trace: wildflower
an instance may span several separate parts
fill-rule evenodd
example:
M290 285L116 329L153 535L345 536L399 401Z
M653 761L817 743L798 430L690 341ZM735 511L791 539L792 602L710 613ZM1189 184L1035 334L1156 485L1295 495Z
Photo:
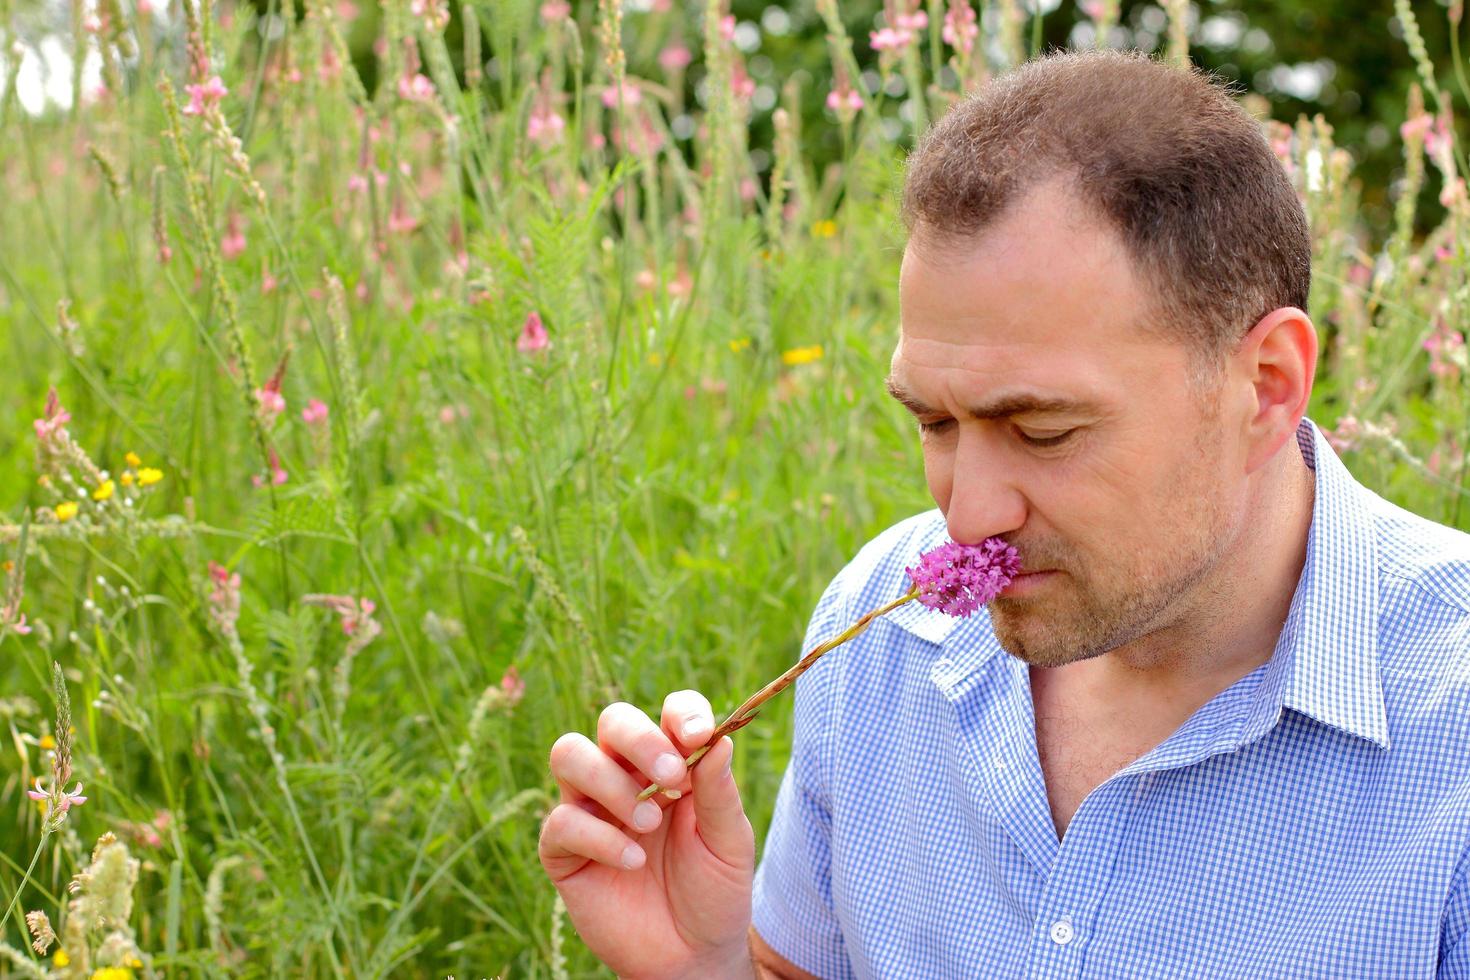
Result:
M971 52L978 34L975 11L967 0L951 0L944 19L941 35L944 42L964 54Z
M570 3L565 0L547 0L540 5L540 17L546 24L553 24L567 19L571 11Z
M329 414L328 406L319 399L314 398L309 400L308 404L301 412L301 419L308 424L318 424L326 421Z
M625 107L637 106L641 100L641 93L638 87L626 79L619 82L617 87L609 86L604 88L601 93L601 100L605 107L612 109L616 109L619 103L619 94Z
M731 340L729 343L730 350L734 353L739 353L749 348L751 344L750 338L746 337L740 337Z
M989 538L980 545L966 545L950 542L924 554L916 567L904 569L918 592L918 601L924 606L963 618L995 598L1021 570L1016 549L997 538Z
M64 425L71 420L70 414L60 405L58 395L53 387L48 393L48 399L41 419L34 420L33 425L38 442L45 444L64 434Z
M835 236L838 230L836 222L830 219L816 222L812 226L812 236L818 238L830 238Z
M132 471L125 471L120 477L120 481L124 487L131 487L135 481L135 477Z
M33 938L32 947L38 955L44 955L52 943L56 942L57 938L47 915L42 911L27 912L25 919Z
M232 260L239 257L246 250L247 242L242 230L239 213L232 211L228 217L226 235L220 240L220 255L227 260Z
M520 677L514 665L511 665L500 681L500 690L504 695L508 705L514 705L521 700L525 692L525 683Z
M54 511L55 515L59 521L64 522L71 520L77 515L79 508L78 503L73 501L65 501L55 506Z
M823 349L821 345L812 345L788 350L782 353L781 360L786 366L796 366L814 362L820 360L823 355Z
M58 817L65 814L72 806L87 802L87 797L80 795L82 785L79 781L74 790L68 791L58 785L55 795L42 789L40 778L36 777L34 790L27 790L27 797L39 801L51 800L55 808L55 813Z
M139 487L147 487L160 481L164 475L159 469L148 467L143 467L138 471L137 478Z
M398 92L401 98L409 101L426 103L432 101L436 91L432 82L423 73L415 73L411 76L406 75L398 80Z
M64 949L58 948L53 958L53 965L58 968L63 968L70 964L70 958Z
M216 105L229 92L217 74L201 84L190 84L185 86L190 101L181 111L186 115L202 115L210 108Z
M530 353L542 350L549 346L549 337L538 313L534 310L529 313L517 342L517 350L522 353Z
M828 94L826 101L826 107L841 115L845 112L855 112L861 110L865 104L861 95L855 90L849 87L839 87L831 90Z
M692 62L692 55L689 49L681 43L675 41L662 49L658 56L658 64L665 70L671 72L679 71L687 67Z
M38 746L44 750L53 750L56 746L56 742L54 736L47 734L38 739Z
M211 588L207 595L209 606L209 618L222 633L228 634L233 632L239 614L241 598L241 576L237 573L231 573L226 567L210 560L207 566L208 579Z
M539 105L533 108L527 124L527 137L531 142L544 147L550 146L560 142L566 126L565 119L549 106Z
M927 12L921 10L916 10L910 13L898 13L895 17L895 23L898 29L914 33L926 28L928 24Z
M141 458L135 453L130 451L125 454L125 462L132 467L137 467L141 465Z
M877 31L870 33L870 43L873 50L880 52L891 50L900 51L907 46L913 39L913 35L908 30L885 27Z
M796 664L743 703L718 726L703 746L686 759L686 766L691 767L725 736L743 727L753 720L762 704L788 686L820 657L863 632L878 617L916 599L924 606L958 617L967 617L997 596L1020 570L1020 559L1015 549L998 538L989 538L979 545L963 545L949 541L921 555L917 567L905 569L912 585L904 595L867 613L838 635L819 644ZM638 799L646 799L663 788L655 782L640 792Z
M96 970L91 974L90 980L133 980L134 975L132 970L124 967L104 967Z
M400 196L395 200L387 222L389 231L395 234L408 234L414 231L419 225L419 219L409 214Z
M94 490L92 494L93 499L99 501L105 501L111 498L114 494L115 488L115 482L111 479L107 479Z
M18 634L23 635L28 635L33 631L33 627L27 625L26 618L26 614L20 613L16 622L11 624L11 629Z
M289 478L288 473L282 466L275 448L270 446L267 450L271 484L279 486L287 482ZM264 486L264 477L260 474L254 474L251 479L253 486L258 488Z

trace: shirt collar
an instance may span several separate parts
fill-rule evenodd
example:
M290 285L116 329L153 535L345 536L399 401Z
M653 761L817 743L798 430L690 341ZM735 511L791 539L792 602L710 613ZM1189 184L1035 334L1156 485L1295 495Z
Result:
M1387 721L1377 655L1378 587L1374 523L1363 488L1351 476L1313 422L1304 418L1295 433L1305 463L1316 472L1316 487L1305 563L1282 631L1243 733L1245 739L1274 725L1284 705L1329 725L1388 748ZM985 610L960 620L911 601L885 617L893 624L945 650L933 677L953 696L977 680L967 676L1001 651ZM935 510L933 521L911 539L913 558L948 539L943 517Z

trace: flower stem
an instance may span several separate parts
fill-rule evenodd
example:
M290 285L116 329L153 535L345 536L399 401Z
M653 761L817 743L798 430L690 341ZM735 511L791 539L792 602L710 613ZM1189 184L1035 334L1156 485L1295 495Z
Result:
M761 705L785 688L824 654L862 633L877 617L893 610L917 597L921 593L915 588L899 598L867 613L839 635L818 645L797 663L753 695L726 718L714 731L704 745L694 751L685 761L687 769L691 769L723 737L749 724L755 717ZM664 788L655 782L642 790L636 799L645 800Z

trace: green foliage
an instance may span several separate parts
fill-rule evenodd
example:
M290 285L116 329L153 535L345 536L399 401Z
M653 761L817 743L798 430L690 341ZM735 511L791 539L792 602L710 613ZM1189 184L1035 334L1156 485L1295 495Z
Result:
M912 425L881 391L897 320L896 278L903 237L894 212L907 119L937 118L959 93L934 4L925 47L881 68L926 104L875 94L854 118L823 115L830 51L846 66L847 38L785 34L766 55L821 68L821 79L782 95L792 127L779 208L742 100L715 98L708 113L684 86L639 75L674 33L695 47L705 28L684 12L628 13L624 41L642 100L606 109L607 62L588 8L578 29L544 26L533 3L473 5L492 73L470 80L460 59L460 12L447 35L400 0L351 20L317 1L203 10L204 38L185 36L182 16L55 31L112 59L111 96L37 117L0 97L0 311L9 381L0 402L0 545L13 562L0 597L0 720L9 731L0 897L58 910L61 885L87 861L80 842L114 830L140 859L133 924L150 972L203 976L580 975L597 970L558 912L535 853L540 819L556 797L546 755L559 733L592 730L605 704L623 698L657 715L666 693L695 687L724 715L792 662L815 597L865 539L929 505ZM1325 340L1313 416L1335 430L1356 473L1412 509L1465 527L1465 348L1456 345L1470 239L1456 153L1425 158L1422 135L1399 147L1412 180L1386 236L1374 236L1349 157L1328 121L1268 129L1313 216L1317 283L1310 312ZM89 795L43 850L42 815L23 790L51 769L51 661L60 662L76 708L72 768ZM789 697L739 734L735 764L757 833L763 833L789 745ZM192 49L231 91L198 114L170 115L156 83L201 84ZM381 51L362 74L335 55L334 32ZM0 8L0 37L28 36L38 22ZM742 55L723 50L711 82L729 85ZM1430 219L1415 207L1421 188L1450 204ZM554 113L566 127L557 140L528 135ZM976 68L1002 70L984 36ZM526 344L534 312L550 344ZM53 386L71 421L44 408ZM14 918L0 941L26 948Z

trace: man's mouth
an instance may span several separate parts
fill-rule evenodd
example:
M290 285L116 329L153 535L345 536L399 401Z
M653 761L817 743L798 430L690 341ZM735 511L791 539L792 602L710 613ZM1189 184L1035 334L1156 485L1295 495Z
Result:
M1011 598L1026 595L1043 587L1059 573L1053 569L1041 569L1043 570L1025 571L1018 575L999 593L1000 597Z

